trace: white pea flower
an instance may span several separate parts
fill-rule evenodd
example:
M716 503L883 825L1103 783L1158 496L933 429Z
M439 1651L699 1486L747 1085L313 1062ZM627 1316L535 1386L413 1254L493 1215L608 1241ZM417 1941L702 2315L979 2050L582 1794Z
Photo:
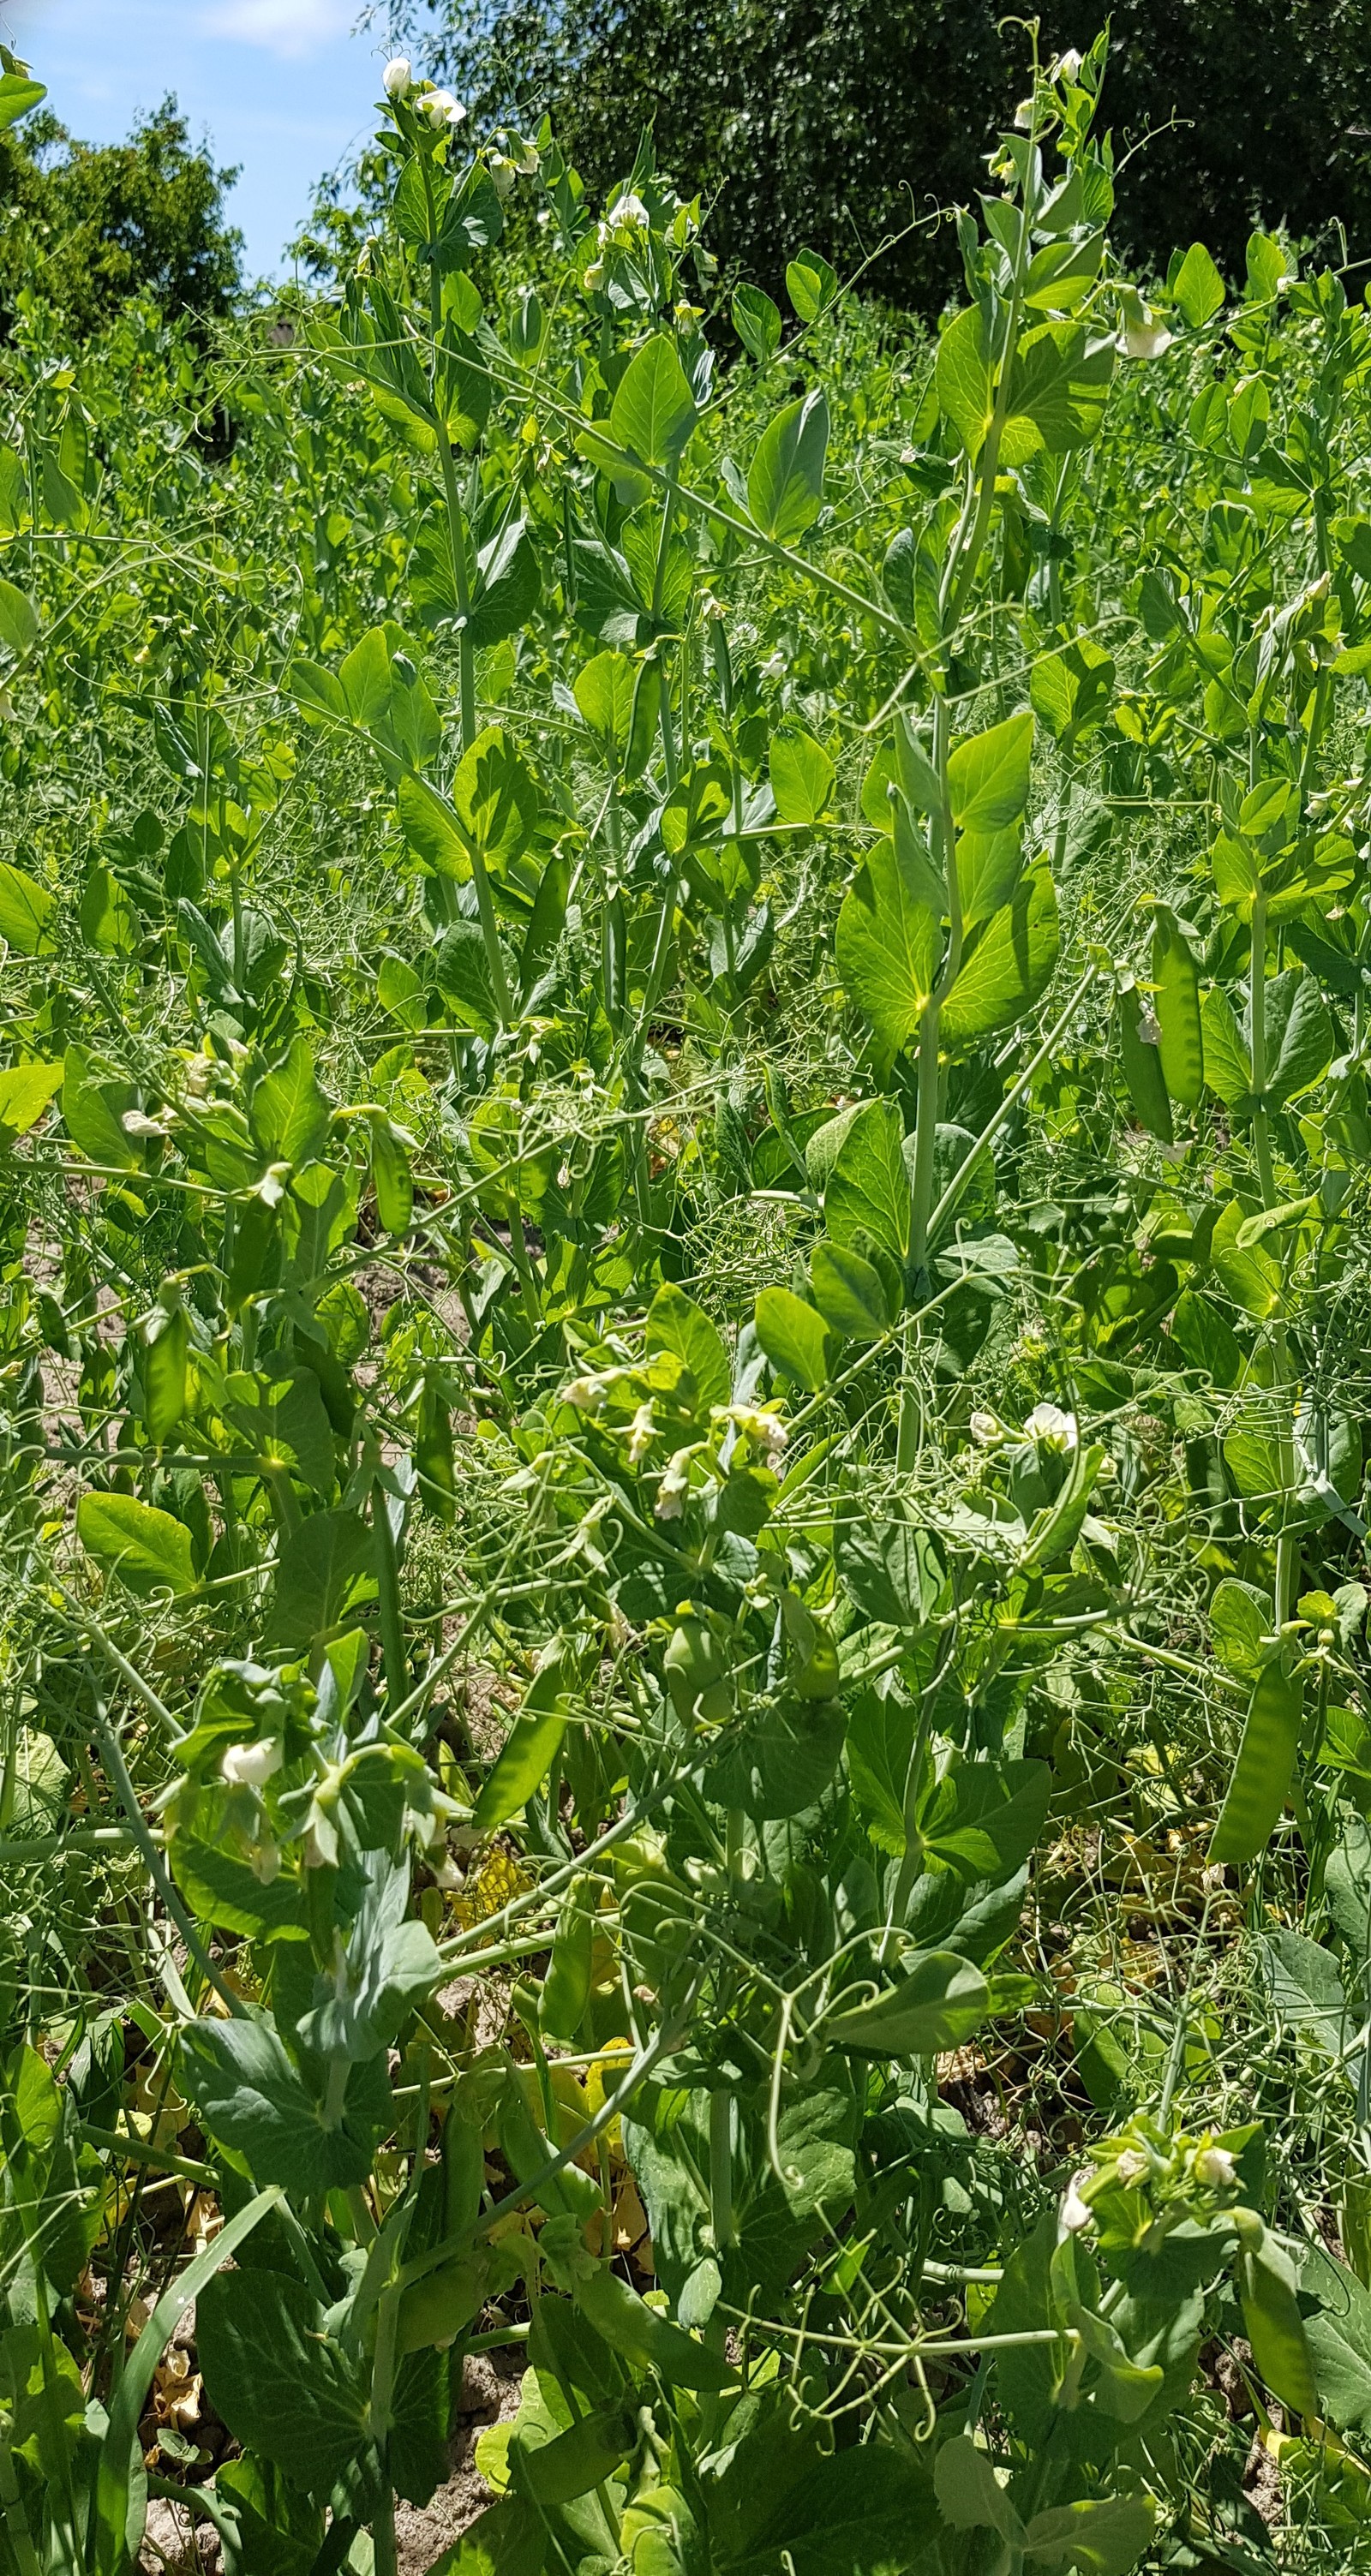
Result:
M1030 130L1033 122L1034 106L1034 99L1030 97L1021 101L1016 108L1014 122L1016 129L1023 130Z
M591 1414L597 1413L603 1405L606 1390L603 1379L594 1375L584 1375L573 1380L564 1391L564 1401L576 1410Z
M1055 59L1051 66L1050 77L1074 84L1078 81L1083 59L1081 52L1074 47L1067 49Z
M584 285L588 292L595 292L603 285L605 277L605 262L600 258L589 264L584 274Z
M1212 2188L1227 2188L1232 2186L1237 2178L1236 2162L1232 2152L1217 2145L1211 2145L1198 2150L1193 2161L1193 2173L1197 2181Z
M455 121L460 122L466 111L451 91L440 87L423 92L418 102L421 111L436 130L453 121L452 112L458 111Z
M272 1840L267 1838L250 1846L248 1857L253 1874L259 1883L265 1886L273 1884L279 1875L281 1863L280 1847Z
M122 1114L120 1123L125 1133L133 1139L154 1139L165 1140L167 1129L163 1122L138 1110L128 1110Z
M1129 359L1147 361L1159 358L1171 344L1172 335L1135 293L1131 291L1124 296L1122 321L1116 344Z
M221 1778L227 1786L245 1786L258 1790L282 1767L283 1751L279 1739L269 1739L257 1743L233 1745L226 1750L221 1763Z
M654 1516L661 1521L681 1518L684 1498L689 1482L689 1449L682 1449L674 1453L661 1477Z
M1124 2150L1118 2157L1115 2169L1118 2180L1126 2186L1130 2187L1144 2180L1149 2170L1147 2157L1134 2147Z
M412 86L412 72L410 60L403 55L392 57L385 65L382 75L382 86L387 97L393 99L405 99Z
M759 676L764 680L773 681L783 678L787 669L786 656L777 649L761 664Z
M995 1414L982 1410L974 1410L968 1425L972 1439L980 1446L988 1448L993 1446L1003 1438L1003 1428Z
M628 1435L627 1452L629 1463L635 1466L641 1463L653 1441L656 1429L652 1403L648 1401L639 1406L634 1414Z
M519 176L529 177L536 176L541 168L541 156L536 146L521 137L513 137L510 141L510 157Z
M488 163L490 175L498 196L503 199L508 197L515 185L517 174L515 164L507 156L493 151L489 156Z
M1025 1437L1042 1447L1062 1455L1072 1453L1078 1446L1078 1430L1075 1416L1047 1401L1035 1407L1024 1424Z
M611 229L647 230L650 226L649 212L641 199L633 192L624 192L608 210L607 221Z
M769 1409L737 1404L729 1409L732 1419L744 1436L766 1452L769 1464L780 1458L788 1445L789 1431L778 1415Z
M1080 2233L1094 2226L1094 2215L1089 2205L1082 2197L1078 2187L1084 2176L1078 2174L1071 2183L1061 2205L1060 2226L1070 2234Z

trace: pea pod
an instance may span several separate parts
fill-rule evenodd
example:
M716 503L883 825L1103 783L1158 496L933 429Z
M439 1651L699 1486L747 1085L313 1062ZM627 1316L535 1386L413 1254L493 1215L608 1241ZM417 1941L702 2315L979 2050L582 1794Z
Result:
M568 1663L559 1655L548 1661L530 1683L519 1715L477 1800L472 1821L475 1832L492 1832L522 1808L547 1773L561 1745L567 1718L566 1698L571 1678Z
M501 2152L519 2182L533 2190L540 2206L550 2213L566 2213L581 2220L602 2209L599 2185L576 2166L564 2166L549 2175L546 2170L553 2157L548 2142L535 2123L517 2078L512 2078L504 2090L498 2117L498 2133Z
M1271 2236L1257 2212L1239 2208L1231 2214L1239 2235L1237 2280L1245 2324L1254 2359L1264 2381L1284 2403L1301 2415L1315 2415L1320 2407L1312 2360L1297 2299L1294 2266Z
M1198 963L1182 925L1170 907L1160 903L1154 908L1152 969L1159 1034L1157 1048L1162 1076L1171 1100L1189 1108L1199 1108L1204 1094L1204 1052Z
M586 2008L590 1993L595 1916L595 1881L582 1872L573 1879L565 1897L554 1940L550 1964L542 1990L539 2019L542 2032L568 2042L574 2037Z
M1303 1676L1289 1677L1278 1659L1266 1665L1253 1688L1237 1760L1210 1847L1211 1863L1242 1863L1254 1859L1263 1850L1280 1815L1290 1785L1302 1717Z
M632 2420L620 2406L606 2406L592 2411L548 2443L534 2446L516 2436L511 2445L511 2466L517 2461L517 2483L543 2505L562 2506L597 2487L627 2456L637 2438Z
M680 2327L647 2306L630 2287L606 2267L574 2284L574 2295L581 2310L609 2346L630 2360L657 2371L668 2384L716 2393L736 2384L736 2373L723 2357L693 2340Z
M732 1703L719 1644L708 1624L692 1612L679 1618L662 1658L672 1703L683 1723L690 1723L697 1715L708 1724L723 1723L732 1712Z
M397 2351L402 2356L430 2346L446 2347L473 2321L500 2282L490 2247L484 2245L420 2277L401 2292L397 2328Z
M1171 1143L1173 1135L1170 1102L1158 1047L1143 1034L1141 998L1135 986L1119 995L1118 1016L1121 1064L1130 1099L1142 1124L1163 1142Z

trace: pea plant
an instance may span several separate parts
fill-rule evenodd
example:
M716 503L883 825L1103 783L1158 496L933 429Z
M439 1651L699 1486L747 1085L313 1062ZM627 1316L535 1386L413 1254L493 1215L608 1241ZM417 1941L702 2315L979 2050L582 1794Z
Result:
M1371 329L1341 277L1258 231L1239 294L1196 244L1144 288L1115 258L1105 41L1045 60L1030 27L1027 96L957 227L966 299L929 335L798 249L779 306L716 275L703 214L643 143L599 214L549 129L472 138L463 105L398 57L385 66L375 223L331 289L240 318L211 354L136 305L75 355L30 298L0 359L0 760L9 792L0 888L0 1474L3 1586L0 2565L111 2576L167 2558L150 2498L226 2576L902 2576L1256 2566L1359 2559L1371 2513L1371 1706L1365 1667L1371 510L1364 430ZM512 2355L518 2400L477 2442L480 2510L436 2561L410 2535L450 2473L467 2357ZM43 94L5 54L0 117Z

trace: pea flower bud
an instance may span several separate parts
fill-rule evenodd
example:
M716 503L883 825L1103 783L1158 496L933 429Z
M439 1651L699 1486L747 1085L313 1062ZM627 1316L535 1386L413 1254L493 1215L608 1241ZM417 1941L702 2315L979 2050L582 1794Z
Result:
M1171 342L1172 335L1155 317L1136 292L1130 289L1124 293L1121 326L1116 343L1126 357L1139 361L1152 360L1162 355Z
M1060 2226L1071 2234L1081 2233L1094 2225L1094 2217L1091 2208L1081 2195L1078 2186L1082 2176L1074 2177L1062 2202L1060 2212Z
M1215 2144L1199 2149L1193 2160L1193 2173L1197 2181L1212 2188L1221 2189L1231 2187L1237 2178L1236 2160L1230 2151Z
M403 55L391 58L385 65L382 75L382 86L387 97L393 99L403 99L407 97L412 86L411 62Z

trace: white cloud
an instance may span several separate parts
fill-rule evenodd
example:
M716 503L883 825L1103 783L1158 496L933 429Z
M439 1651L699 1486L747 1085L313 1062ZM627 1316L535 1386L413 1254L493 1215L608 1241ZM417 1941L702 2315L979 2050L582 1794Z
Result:
M298 59L315 52L350 30L356 11L356 0L220 0L220 4L206 11L200 21L206 33L252 45L287 59Z

